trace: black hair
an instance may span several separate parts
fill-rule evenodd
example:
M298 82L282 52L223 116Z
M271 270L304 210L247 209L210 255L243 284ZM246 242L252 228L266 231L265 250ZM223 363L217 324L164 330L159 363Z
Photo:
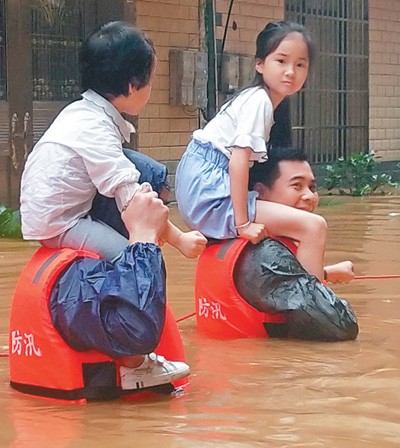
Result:
M255 58L263 60L270 54L275 51L282 41L291 33L300 33L303 37L308 49L309 65L311 66L315 56L315 45L309 31L302 25L294 22L278 21L268 23L262 31L258 34L256 42L256 51ZM262 74L256 73L255 85L264 85Z
M284 161L308 161L306 153L302 149L290 147L277 147L270 150L268 156L268 160L262 164L257 162L250 168L249 177L249 184L248 186L249 190L253 190L256 183L259 182L270 188L274 183L280 174L279 167L279 162Z
M97 28L89 34L82 47L79 55L81 82L83 91L90 89L105 97L112 96L128 95L130 84L138 90L148 84L155 58L155 51L152 41L143 32L133 25L126 22L117 21L107 23Z
M268 143L266 144L270 147L290 147L292 144L292 138L291 115L291 105L289 97L285 97L277 107L274 111L274 123L271 129Z

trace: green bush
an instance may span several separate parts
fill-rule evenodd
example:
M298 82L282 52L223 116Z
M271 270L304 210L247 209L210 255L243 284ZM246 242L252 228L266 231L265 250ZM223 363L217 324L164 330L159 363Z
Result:
M350 155L348 159L341 158L333 165L326 165L327 176L324 180L325 186L329 191L337 189L340 194L354 196L362 196L371 194L378 191L382 194L385 194L384 187L387 186L398 187L399 185L393 181L391 176L387 174L374 174L373 171L377 163L375 159L377 158L375 151L365 154L362 153Z
M0 237L15 238L22 238L20 211L15 211L10 208L5 207L4 205L0 204Z

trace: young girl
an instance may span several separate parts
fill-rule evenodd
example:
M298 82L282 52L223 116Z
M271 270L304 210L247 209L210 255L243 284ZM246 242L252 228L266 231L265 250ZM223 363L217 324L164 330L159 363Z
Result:
M258 193L248 190L249 162L264 162L268 159L267 146L273 121L273 111L285 97L299 91L305 82L313 56L313 46L309 34L301 25L282 21L268 24L258 35L256 46L256 85L242 91L229 101L204 129L195 131L192 140L182 158L176 174L176 195L180 212L189 228L200 230L205 236L218 239L233 238L239 235L255 244L267 236L267 232L275 235L289 237L299 242L298 259L307 271L323 279L323 260L326 242L326 223L322 217L276 203L257 200Z
M60 113L29 155L22 178L21 197L22 230L25 239L39 240L44 247L84 249L95 252L108 261L115 261L128 244L128 239L93 216L90 212L96 191L105 197L115 198L119 211L123 212L134 194L141 188L139 181L140 173L122 151L122 143L129 141L132 126L122 117L122 113L137 115L148 102L156 67L156 58L154 48L150 40L136 27L124 22L111 22L91 33L82 48L80 56L81 79L84 92L81 99L70 104ZM187 257L197 257L207 240L198 232L183 233L169 221L161 238L175 246Z

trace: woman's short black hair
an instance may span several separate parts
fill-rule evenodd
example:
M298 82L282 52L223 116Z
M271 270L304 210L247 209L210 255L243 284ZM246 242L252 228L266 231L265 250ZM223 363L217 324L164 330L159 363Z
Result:
M265 163L256 163L250 168L249 177L249 190L253 190L256 183L259 182L268 187L272 187L274 183L280 174L279 167L279 162L288 160L289 161L308 161L306 153L301 149L290 147L276 147L269 150L268 159Z
M83 45L80 52L80 70L82 90L92 89L104 97L113 96L128 95L130 83L135 89L140 89L149 83L152 68L154 63L155 53L153 43L143 32L133 25L125 22L116 21L104 24L90 33Z

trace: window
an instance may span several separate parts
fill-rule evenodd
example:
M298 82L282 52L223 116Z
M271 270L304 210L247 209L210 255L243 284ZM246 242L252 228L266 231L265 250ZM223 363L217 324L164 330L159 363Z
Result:
M63 0L51 1L41 1L33 2L31 27L32 37L32 57L33 99L40 101L64 101L73 99L79 96L79 82L77 78L78 70L78 53L84 36L83 9L82 1L72 1L67 4Z
M291 100L293 136L293 144L304 148L310 156L311 162L330 162L342 156L346 158L349 153L368 151L368 116L369 112L368 71L368 0L285 0L286 19L305 25L312 33L316 41L318 50L316 60L305 86L300 93Z

